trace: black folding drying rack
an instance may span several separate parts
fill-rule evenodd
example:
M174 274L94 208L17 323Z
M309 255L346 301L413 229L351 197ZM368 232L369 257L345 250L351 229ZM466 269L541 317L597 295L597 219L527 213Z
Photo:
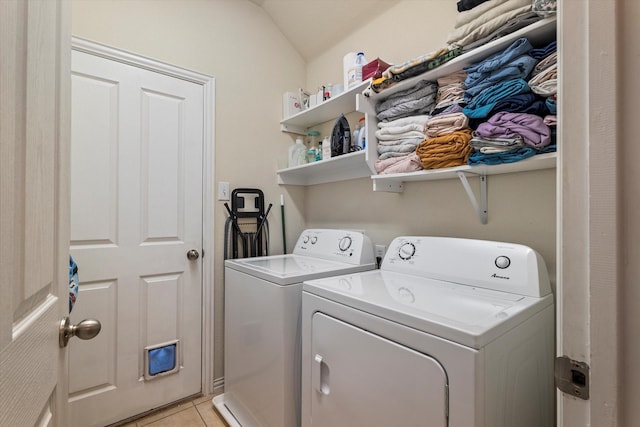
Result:
M224 253L225 259L236 258L244 258L260 256L265 256L269 254L269 227L267 217L273 204L269 204L265 212L264 194L260 189L240 188L232 191L230 209L228 202L224 204L229 216L225 224L225 242Z

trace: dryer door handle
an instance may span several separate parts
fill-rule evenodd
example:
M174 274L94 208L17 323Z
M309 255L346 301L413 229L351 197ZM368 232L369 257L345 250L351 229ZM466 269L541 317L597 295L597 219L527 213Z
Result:
M321 394L326 395L330 395L329 378L329 368L323 358L320 354L316 354L314 358L313 364L312 375L312 385L315 390Z

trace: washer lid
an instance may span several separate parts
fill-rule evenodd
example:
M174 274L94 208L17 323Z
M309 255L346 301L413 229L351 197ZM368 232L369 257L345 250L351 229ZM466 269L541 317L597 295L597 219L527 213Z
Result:
M372 264L356 265L312 257L290 254L226 260L224 266L282 285L286 285L295 283L299 283L305 280L317 279L330 275L338 275L374 269L376 267Z
M474 348L479 349L541 310L553 304L552 295L539 298L519 295L438 280L418 277L401 273L377 270L366 272L309 281L304 282L302 290L398 323L406 325L430 334Z

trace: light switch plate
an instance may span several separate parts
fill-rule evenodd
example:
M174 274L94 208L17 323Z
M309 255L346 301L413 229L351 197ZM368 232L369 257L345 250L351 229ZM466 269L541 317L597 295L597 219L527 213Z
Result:
M230 186L229 182L219 182L218 185L218 200L221 201L226 201L230 200Z

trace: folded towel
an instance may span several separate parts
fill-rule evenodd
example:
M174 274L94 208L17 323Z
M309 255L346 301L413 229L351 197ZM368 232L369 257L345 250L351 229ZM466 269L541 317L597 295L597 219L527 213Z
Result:
M471 23L466 26L454 30L447 38L447 42L450 48L463 48L468 45L489 35L506 24L513 19L530 11L532 7L529 0L525 6L522 6L504 13L491 19L479 21L478 23Z
M468 164L471 166L475 166L484 164L487 165L494 165L506 163L513 163L533 156L537 154L536 148L528 147L522 147L510 151L484 154L479 151L475 150L471 153L468 159Z
M529 86L531 87L531 91L539 95L547 97L557 93L557 63L547 68L529 80Z
M384 100L375 105L375 109L377 113L381 112L405 103L423 98L437 93L437 84L433 82L425 80L422 80L413 86L404 90L398 92L390 96Z
M532 76L535 76L553 65L557 65L557 51L545 57L538 62L534 68L533 73L532 71Z
M420 99L407 101L380 112L375 116L382 121L389 121L404 117L415 115L419 115L431 113L435 104L435 92Z
M425 125L425 132L427 137L435 137L440 136L460 130L468 128L468 118L462 113L454 113L450 114L433 116Z
M416 149L416 153L420 158L421 163L424 169L431 169L460 166L466 164L471 148L468 143L472 136L470 129L465 129L445 135L428 139L419 144Z
M522 136L518 134L510 138L504 137L489 137L481 136L474 132L472 138L469 142L470 146L475 149L480 150L484 148L492 148L502 150L500 151L509 150L525 146Z
M482 75L482 73L488 73L501 68L515 59L529 52L533 47L527 38L521 37L510 44L507 48L483 60L464 69L467 74L465 84L468 88L473 85L473 81Z
M378 122L378 128L382 129L388 127L398 127L403 126L409 124L415 124L420 125L423 129L426 122L430 119L431 115L414 115L385 122Z
M381 130L376 131L376 136L379 142L384 141L404 140L409 139L420 139L420 138L424 139L425 135L424 130L417 131L415 130L395 134L381 133L383 131Z
M496 103L501 100L514 95L530 92L531 90L527 82L522 79L514 79L497 84L487 88L475 97L470 104L463 108L463 113L470 118L482 118L487 117L489 113L494 109Z
M551 54L557 50L557 42L558 41L555 40L540 48L535 48L528 52L530 56L534 57L536 59L541 60Z
M490 117L488 121L479 125L475 132L475 134L481 137L488 137L513 138L519 134L523 139L524 143L534 148L541 148L549 144L551 133L549 127L543 122L543 118L532 114L516 113L500 112Z
M531 73L538 61L526 54L524 54L514 59L500 68L492 71L480 73L473 73L473 77L469 75L465 83L466 88L464 97L467 102L477 95L485 89L501 82L516 79L526 79Z
M402 135L408 132L416 131L419 132L424 133L425 126L420 124L414 123L409 123L404 125L398 126L385 126L380 128L376 131L376 135L379 140L381 136L390 135ZM380 123L385 123L384 121Z
M414 151L406 156L394 157L376 161L374 166L378 174L406 173L418 171L423 169L420 159Z

